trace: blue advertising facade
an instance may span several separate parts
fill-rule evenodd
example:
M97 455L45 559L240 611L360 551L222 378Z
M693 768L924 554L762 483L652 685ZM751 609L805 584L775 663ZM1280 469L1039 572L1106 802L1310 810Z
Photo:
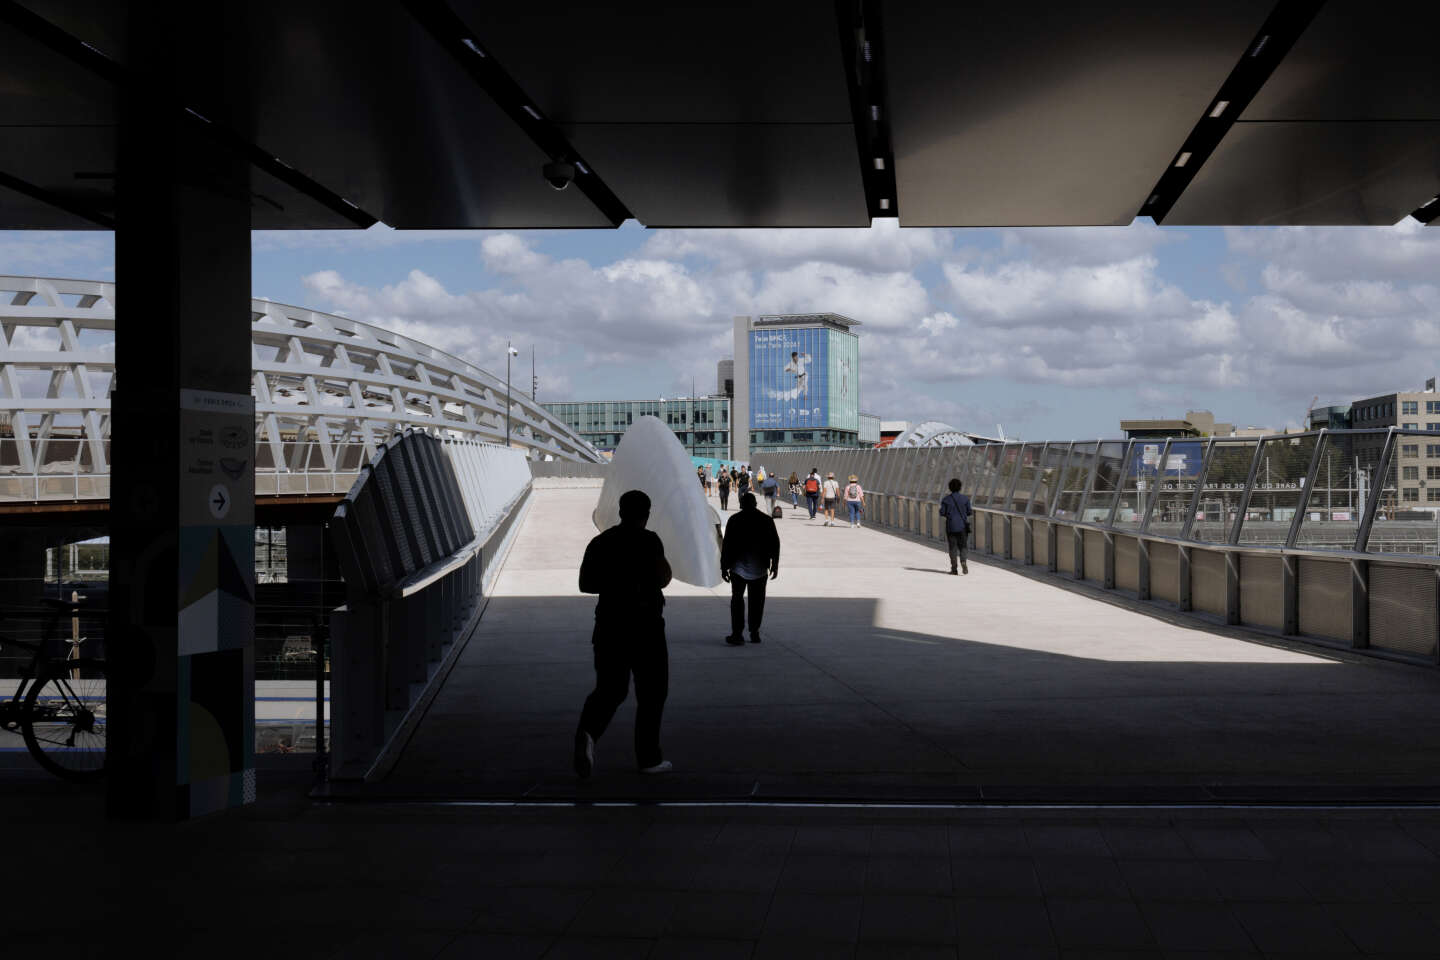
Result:
M830 330L815 328L755 329L750 332L750 428L760 430L823 428L829 423L830 352Z

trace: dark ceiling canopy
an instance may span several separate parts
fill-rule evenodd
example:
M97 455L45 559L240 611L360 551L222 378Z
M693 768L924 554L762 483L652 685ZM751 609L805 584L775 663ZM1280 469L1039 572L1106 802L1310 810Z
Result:
M112 228L117 151L125 103L136 97L177 113L248 160L253 228L364 228L379 219L399 229L613 227L630 218L652 227L857 226L885 216L916 226L1125 224L1140 215L1175 224L1390 224L1413 212L1426 223L1440 218L1440 64L1433 55L1440 6L1371 0L1175 3L1141 0L932 3L927 0L775 0L514 3L497 0L297 0L256 3L221 0L204 28L193 25L187 4L136 0L0 0L0 229ZM174 61L157 67L152 31L164 31Z

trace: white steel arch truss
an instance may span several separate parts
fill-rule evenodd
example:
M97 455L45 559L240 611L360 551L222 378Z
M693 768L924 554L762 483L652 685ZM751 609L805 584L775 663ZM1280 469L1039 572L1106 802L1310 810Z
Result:
M966 446L974 443L958 429L946 423L930 420L916 425L896 437L891 446L897 448Z
M364 463L394 434L410 427L450 438L504 444L506 437L506 386L503 379L421 342L360 321L265 300L251 300L253 384L257 415L256 436L257 494L344 493ZM105 499L109 494L110 407L114 384L115 283L0 275L0 502ZM530 457L602 463L603 458L588 442L526 397L510 391L510 442Z

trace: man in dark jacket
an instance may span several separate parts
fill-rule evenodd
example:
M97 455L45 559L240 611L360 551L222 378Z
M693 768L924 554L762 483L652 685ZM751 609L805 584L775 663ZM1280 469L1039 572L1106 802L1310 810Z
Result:
M760 629L764 610L767 572L770 579L777 577L780 543L774 519L758 510L755 495L747 492L739 497L740 510L727 521L722 542L721 575L732 587L731 612L731 634L725 638L728 644L741 646L744 642L742 630L746 620L744 594L748 590L750 595L748 623L751 643L761 643Z
M663 616L663 588L669 584L672 574L659 536L645 529L650 513L650 498L640 490L624 492L619 501L620 523L593 538L586 549L579 574L580 592L598 594L593 639L596 685L585 702L575 739L574 764L578 776L587 778L593 770L595 745L627 694L630 675L634 675L637 708L634 732L636 759L641 773L664 773L671 770L671 763L663 759L659 741L661 719L668 690L668 657Z
M969 527L972 514L970 499L961 493L962 484L958 478L952 478L948 485L950 493L940 502L939 513L946 521L946 531L950 560L950 574L956 575L961 571L968 575L967 555ZM960 569L957 571L957 555Z

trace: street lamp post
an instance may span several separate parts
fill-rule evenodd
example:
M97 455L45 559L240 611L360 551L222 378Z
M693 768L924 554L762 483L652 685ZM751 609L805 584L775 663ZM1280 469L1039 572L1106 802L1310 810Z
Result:
M506 408L505 412L506 432L506 447L510 447L511 435L511 361L513 357L518 356L518 352L507 340L506 395Z

